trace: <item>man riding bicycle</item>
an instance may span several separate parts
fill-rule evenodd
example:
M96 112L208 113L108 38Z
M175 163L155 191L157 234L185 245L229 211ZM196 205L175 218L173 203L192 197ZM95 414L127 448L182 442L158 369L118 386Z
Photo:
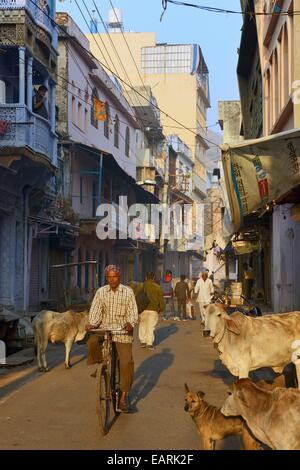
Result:
M120 268L114 265L108 265L105 270L108 285L98 289L93 300L89 316L89 323L86 327L87 331L101 327L110 330L124 330L119 333L115 332L112 336L112 340L115 344L120 363L120 385L122 393L120 398L119 409L125 413L129 412L127 401L127 396L133 383L134 369L134 364L132 354L133 330L135 325L138 321L138 311L134 294L131 288L125 286L120 283L120 277L121 273ZM102 354L98 336L92 336L87 343L89 351L89 364L101 361Z

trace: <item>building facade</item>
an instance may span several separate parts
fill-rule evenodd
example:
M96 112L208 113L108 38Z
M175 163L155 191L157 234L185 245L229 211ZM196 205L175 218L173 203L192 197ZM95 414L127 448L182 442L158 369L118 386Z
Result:
M121 11L110 11L107 29L109 34L100 32L87 35L91 44L91 49L95 55L102 63L106 63L106 54L110 56L119 76L122 78L124 87L139 87L139 92L136 97L136 101L143 101L143 96L147 96L147 87L150 86L154 93L159 107L162 111L161 120L164 135L167 136L175 133L191 150L194 163L193 172L193 199L198 203L202 203L206 195L206 181L205 154L209 147L206 138L206 122L207 110L210 106L209 81L209 72L200 46L195 44L157 44L155 33L129 32L124 30ZM120 66L120 57L126 68ZM185 128L173 120L184 123ZM178 90L185 90L179 94ZM143 125L147 127L145 120Z
M58 226L47 211L55 198L55 177L57 169L57 143L55 106L57 62L57 31L51 20L55 18L55 1L49 0L36 4L27 0L13 1L8 0L0 3L0 44L2 53L0 59L1 76L0 81L0 234L0 303L21 312L38 307L45 294L44 289L48 276L47 255L50 232L58 230ZM33 98L41 84L47 88L46 100L43 106L43 114L34 105Z
M122 282L126 283L130 280L139 280L145 275L145 271L153 269L156 259L156 245L143 240L132 240L127 232L127 223L121 238L120 213L119 206L121 197L126 197L128 208L136 203L158 202L156 195L147 190L148 174L145 182L146 186L136 184L138 159L140 158L142 138L137 114L125 97L122 88L114 76L109 76L91 53L88 41L71 17L65 13L59 13L56 18L62 29L59 35L59 73L58 82L61 86L58 91L58 105L61 166L60 164L61 197L69 204L77 219L79 230L78 236L74 238L72 247L57 247L53 252L53 280L53 295L62 299L62 294L59 290L63 278L68 287L68 294L72 302L90 302L96 289L105 283L104 269L107 264L117 263L122 268ZM99 214L98 207L104 204L114 208L115 212L108 221L112 233L107 237L99 238L96 227L104 218L104 214ZM104 104L105 116L102 121L96 118L95 108L97 101ZM151 263L144 260L150 256Z
M238 76L240 86L243 134L246 139L264 137L299 128L299 105L295 99L295 85L300 77L300 60L298 48L300 37L300 20L298 15L292 14L299 10L300 5L299 1L278 0L274 1L257 0L248 2L240 2L245 13L241 41L238 68ZM256 288L261 289L265 300L271 303L274 311L279 312L297 310L300 306L300 298L296 287L300 262L295 250L300 231L298 219L299 188L295 187L287 194L281 194L257 215L254 214L246 218L238 239L242 241L248 237L258 247L247 255L240 257L240 261L248 261L255 269ZM267 14L251 15L251 11Z

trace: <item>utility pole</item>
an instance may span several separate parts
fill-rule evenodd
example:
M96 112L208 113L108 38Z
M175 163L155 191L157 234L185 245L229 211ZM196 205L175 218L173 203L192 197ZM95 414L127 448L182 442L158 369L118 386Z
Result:
M166 146L166 150L164 164L164 181L162 191L162 204L169 204L169 147L167 143ZM165 253L165 240L164 236L165 232L163 224L162 225L161 228L160 234L159 247L159 252L162 257L164 257ZM162 217L162 224L163 223L164 221Z

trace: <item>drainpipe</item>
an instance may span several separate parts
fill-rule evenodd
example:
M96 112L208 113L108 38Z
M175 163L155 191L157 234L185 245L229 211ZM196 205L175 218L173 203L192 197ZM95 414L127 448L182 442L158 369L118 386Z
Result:
M103 166L103 155L101 152L100 156L99 165L99 173L98 190L98 207L101 203L101 198L102 188L102 184Z

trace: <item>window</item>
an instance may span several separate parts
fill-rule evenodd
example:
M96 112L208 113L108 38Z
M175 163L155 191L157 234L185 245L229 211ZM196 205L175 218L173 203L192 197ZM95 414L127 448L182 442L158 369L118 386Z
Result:
M289 76L289 41L287 29L287 28L286 24L284 27L283 42L283 75L282 79L283 83L283 105L284 105L288 102L289 94L289 83L290 85Z
M129 127L126 127L125 144L125 154L128 158L129 157L130 145L130 134Z
M117 148L119 148L119 119L118 115L115 116L114 131L114 146Z
M158 45L153 47L148 47L142 48L141 55L141 61L142 71L145 73L190 73L193 61L193 45L183 45L179 46L171 45Z
M91 122L92 126L93 126L98 129L98 120L95 119L95 109L94 100L95 98L99 99L98 92L96 88L93 88L92 92L92 96L91 113Z
M109 126L110 120L110 108L108 103L106 102L105 102L106 120L104 122L104 135L108 140L109 138L109 134L110 130Z

